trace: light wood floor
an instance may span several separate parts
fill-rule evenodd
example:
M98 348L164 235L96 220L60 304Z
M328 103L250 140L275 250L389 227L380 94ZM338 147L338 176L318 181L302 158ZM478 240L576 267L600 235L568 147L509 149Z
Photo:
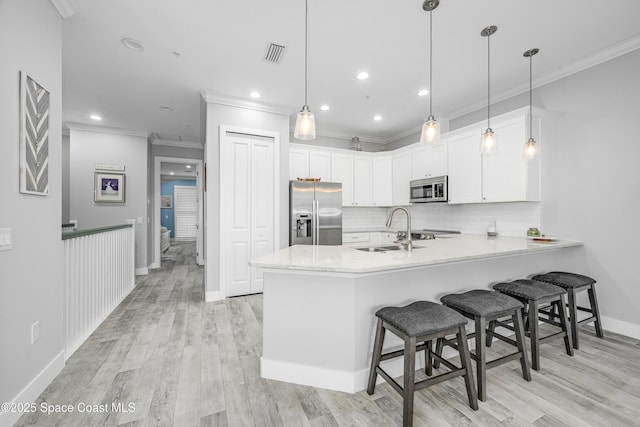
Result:
M16 425L67 426L378 426L401 425L401 399L387 384L379 384L373 397L361 392L353 395L261 379L259 372L259 360L262 350L262 295L233 298L217 303L203 303L203 269L197 266L166 265L146 276L139 277L137 286L127 298L67 362L66 367L36 401L39 408L41 403L74 405L76 412L69 414L39 412L23 416ZM607 332L604 340L595 338L592 329L583 328L581 350L572 358L564 354L562 340L542 345L542 371L532 371L533 382L522 381L517 361L488 371L488 400L475 412L467 406L462 379L458 378L416 393L414 423L418 426L640 426L640 342ZM109 405L113 402L135 405L135 412L77 413L78 404ZM499 343L492 347L497 354L507 349ZM312 337L300 337L300 345Z

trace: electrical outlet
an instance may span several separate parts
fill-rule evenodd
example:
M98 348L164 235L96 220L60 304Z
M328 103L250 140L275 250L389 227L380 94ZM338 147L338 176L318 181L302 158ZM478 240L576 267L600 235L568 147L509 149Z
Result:
M32 344L36 343L39 339L40 331L40 323L41 322L37 321L31 325L31 344Z

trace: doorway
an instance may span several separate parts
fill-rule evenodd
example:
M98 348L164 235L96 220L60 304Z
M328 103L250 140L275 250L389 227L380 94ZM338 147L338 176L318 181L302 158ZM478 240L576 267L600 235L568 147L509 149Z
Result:
M154 269L162 266L162 255L167 249L166 240L168 235L171 243L192 239L195 244L195 264L204 266L204 237L202 191L202 160L155 156L154 161L154 173L155 177L154 192L155 205L154 214ZM192 187L193 189L180 192L180 201L176 199L175 187ZM184 215L185 202L187 204L188 214ZM180 202L180 208L178 212L176 202Z

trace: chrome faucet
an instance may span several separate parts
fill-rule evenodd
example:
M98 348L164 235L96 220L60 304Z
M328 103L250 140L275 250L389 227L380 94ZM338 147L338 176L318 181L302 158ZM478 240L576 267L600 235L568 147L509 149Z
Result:
M391 212L386 222L386 227L390 227L392 223L393 215L399 210L404 211L407 217L407 228L406 235L404 239L398 239L395 243L401 244L403 248L410 252L412 251L411 226L411 217L410 213L406 208L402 207L395 207Z

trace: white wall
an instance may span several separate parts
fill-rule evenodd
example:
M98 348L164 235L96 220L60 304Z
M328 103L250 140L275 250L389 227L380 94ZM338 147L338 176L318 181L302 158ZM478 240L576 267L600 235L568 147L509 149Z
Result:
M86 229L126 223L127 219L142 218L143 224L136 227L136 269L141 273L147 268L147 219L150 214L148 210L148 191L147 137L139 134L116 133L112 130L98 127L77 127L70 124L70 218L78 220L78 229ZM94 203L94 173L96 164L125 165L125 203Z
M280 132L280 219L280 247L288 247L288 186L289 142L289 115L219 104L209 101L206 105L206 132L205 157L206 167L205 220L205 249L206 265L205 290L208 300L220 297L216 293L220 291L219 277L220 211L220 184L219 129L220 125L234 126L276 132Z
M0 228L11 228L13 233L13 250L0 252L0 402L33 402L64 365L62 327L61 160L61 24L62 20L49 1L1 0L0 5L0 50L2 57L0 64L0 183ZM47 197L19 193L18 167L19 95L19 73L22 69L50 92L49 145L49 171L50 193ZM40 340L34 344L30 343L31 324L40 321ZM17 420L18 414L0 413L0 426L10 425Z
M559 235L584 241L585 264L583 272L598 279L597 291L602 315L606 317L604 326L640 338L640 276L637 272L636 264L640 258L640 247L637 240L640 235L640 199L639 195L640 171L638 164L640 157L640 110L638 102L640 98L640 49L620 57L538 88L534 89L534 104L550 113L543 121L542 150L542 181L541 228L543 232L550 230ZM497 104L492 109L496 115L526 105L528 97L524 94ZM479 111L452 121L456 128L481 119L486 112Z

